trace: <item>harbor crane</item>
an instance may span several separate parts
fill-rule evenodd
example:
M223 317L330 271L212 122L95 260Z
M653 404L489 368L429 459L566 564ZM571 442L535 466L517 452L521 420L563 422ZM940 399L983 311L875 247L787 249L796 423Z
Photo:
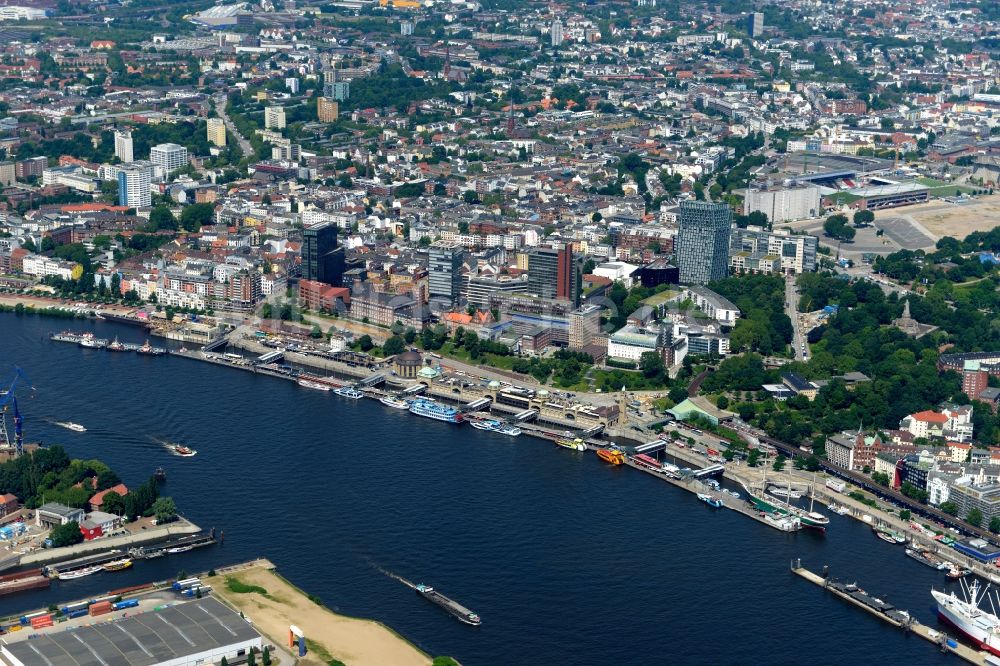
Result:
M33 391L29 381L21 369L15 365L13 379L7 389L0 392L0 446L4 446L8 450L13 449L15 456L20 456L23 452L23 419L19 411L15 390L22 381ZM13 443L7 424L7 412L12 413L13 435Z

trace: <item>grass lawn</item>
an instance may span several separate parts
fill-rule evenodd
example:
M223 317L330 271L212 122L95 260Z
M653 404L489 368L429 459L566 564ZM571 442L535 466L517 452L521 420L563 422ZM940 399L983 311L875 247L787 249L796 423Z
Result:
M957 191L966 194L973 192L975 188L962 185L953 184L943 180L925 177L918 177L915 181L932 189L929 192L930 196L943 197L954 196Z
M955 196L956 191L960 192L964 194L971 194L975 189L964 186L952 185L946 185L948 186L936 187L929 190L929 195L936 197L946 197Z
M838 205L849 204L861 198L861 197L845 192L838 192L830 196L830 199Z
M934 188L949 185L951 184L947 181L926 177L919 177L914 180L919 183L926 186Z

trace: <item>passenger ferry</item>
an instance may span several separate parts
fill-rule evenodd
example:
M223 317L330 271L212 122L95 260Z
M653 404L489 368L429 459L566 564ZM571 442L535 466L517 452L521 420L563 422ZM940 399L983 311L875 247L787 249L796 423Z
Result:
M703 502L714 508L721 508L723 505L723 501L708 494L698 493L697 496L698 499Z
M80 339L78 344L82 347L87 348L101 349L106 347L109 342L105 339L96 338L92 333L85 333Z
M351 387L343 387L336 389L333 391L336 395L352 399L359 399L363 397L363 394L359 391Z
M477 429L500 433L512 436L517 436L521 434L521 430L514 426L510 426L505 424L500 421L492 419L484 419L486 420L471 421L471 425Z
M587 451L587 444L580 438L570 439L566 438L555 439L555 445L577 451Z
M388 406L395 409L404 410L409 409L409 403L403 400L389 396L385 396L379 400L381 404Z
M317 382L306 379L300 378L297 382L298 385L303 387L321 391L328 392L331 390L331 386Z
M463 423L463 417L459 410L436 402L426 398L418 398L409 404L409 411L414 414L437 420L453 423Z

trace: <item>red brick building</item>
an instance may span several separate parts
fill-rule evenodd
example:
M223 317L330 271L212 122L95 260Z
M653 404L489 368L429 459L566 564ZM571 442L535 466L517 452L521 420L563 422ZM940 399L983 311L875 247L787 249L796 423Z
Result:
M102 507L105 495L108 493L113 491L123 497L128 494L128 489L122 482L110 488L99 492L90 498L89 503L91 511L103 511Z
M339 310L337 303L338 299L345 306L350 305L350 290L345 288L331 286L321 282L309 280L299 280L299 297L302 304L305 308L318 312L324 310L331 312Z

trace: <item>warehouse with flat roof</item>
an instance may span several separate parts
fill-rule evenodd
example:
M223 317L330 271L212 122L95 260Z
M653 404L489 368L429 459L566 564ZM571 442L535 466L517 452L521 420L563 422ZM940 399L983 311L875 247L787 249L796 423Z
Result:
M60 631L56 629L43 630L30 639L9 642L6 636L0 644L0 663L4 666L91 666L98 664L112 666L191 666L218 663L224 656L229 660L245 655L250 648L263 649L262 637L245 618L216 599L207 597L133 615L127 618Z

